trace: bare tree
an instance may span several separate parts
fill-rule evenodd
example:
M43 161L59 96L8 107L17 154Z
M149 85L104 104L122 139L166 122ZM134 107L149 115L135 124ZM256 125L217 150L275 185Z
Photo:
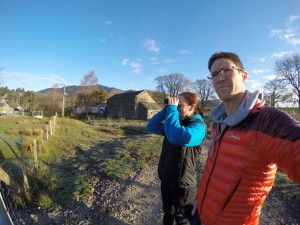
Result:
M99 87L98 80L98 79L93 69L90 73L86 74L81 82L81 88L80 92L78 96L78 99L80 99L82 105L83 104L85 106L86 110L86 114L88 114L87 107L91 105L90 99L89 98L91 94L95 91L97 91Z
M276 107L277 106L279 102L284 102L291 98L291 93L287 93L286 89L286 85L279 77L276 78L265 83L264 88L264 97L268 105L272 107Z
M298 108L300 109L300 54L296 54L291 57L287 57L281 60L276 61L275 66L275 68L276 72L281 79L285 82L292 87L292 93L297 97L293 100L298 103Z
M81 82L81 88L83 93L89 94L94 91L97 90L98 90L98 85L99 85L97 76L96 75L93 69L90 73L86 74Z
M172 74L160 76L156 77L154 81L157 83L156 89L161 92L166 93L164 94L168 93L171 96L178 96L180 92L184 91L187 87L188 89L188 85L190 82L183 74L179 73L172 73Z
M204 109L206 106L209 100L211 100L215 99L214 93L215 93L213 86L211 81L204 79L200 79L202 80L197 80L193 83L194 85L195 90L199 97L201 109Z

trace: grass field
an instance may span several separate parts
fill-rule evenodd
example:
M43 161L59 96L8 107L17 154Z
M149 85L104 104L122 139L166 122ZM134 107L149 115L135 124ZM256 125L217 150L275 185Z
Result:
M71 200L79 200L90 197L93 194L89 184L93 175L105 177L111 179L125 179L134 172L140 170L148 160L159 154L159 150L162 142L162 137L147 133L145 127L147 121L111 120L107 119L86 121L85 123L77 120L59 118L54 129L54 135L50 136L48 141L44 140L43 145L39 140L38 165L38 170L34 169L32 151L25 148L25 152L23 160L26 166L26 171L30 187L30 194L27 200L19 203L28 205L37 205L41 207L57 206L68 203ZM39 129L45 129L49 124L50 118L41 119L18 116L9 116L7 117L0 117L0 161L3 168L17 181L21 181L22 176L20 167L21 165L20 149L26 147L25 140L29 141L35 138L41 139ZM300 187L289 180L283 172L279 171L276 180L276 186L283 192L293 197L300 198Z
M119 179L126 178L135 171L143 168L145 161L159 153L162 138L156 135L148 134L145 129L146 121L105 120L88 122L89 124L77 120L57 118L57 124L54 129L54 135L50 137L48 141L44 140L43 145L38 154L38 171L35 171L33 165L33 156L31 151L25 151L26 170L31 190L31 196L38 196L28 200L29 203L43 207L58 205L65 203L72 199L79 200L90 196L91 192L89 184L92 173L99 173L103 176L110 179ZM0 157L2 167L17 180L21 180L20 159L20 150L24 145L24 140L28 140L36 138L40 138L39 133L33 131L38 129L43 128L49 124L50 118L39 119L19 116L10 116L6 117L0 117L1 130Z

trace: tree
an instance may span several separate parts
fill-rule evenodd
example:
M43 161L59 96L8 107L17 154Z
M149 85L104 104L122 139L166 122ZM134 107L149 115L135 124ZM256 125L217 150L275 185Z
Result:
M40 106L41 102L38 95L36 94L32 91L26 91L21 97L22 106L25 110L30 112L38 110Z
M99 82L98 84L98 79L93 69L90 73L86 74L81 82L81 84L82 92L88 94L94 91L94 90L98 90L99 86L98 88Z
M82 104L87 108L87 106L91 105L91 101L89 98L92 94L93 92L98 90L99 86L97 77L93 69L90 73L86 74L81 82L81 88L80 92L78 96L78 101ZM86 110L86 114L88 113Z
M200 105L201 109L204 109L206 106L209 100L211 100L215 99L214 93L215 93L213 86L211 81L204 79L200 80L196 80L193 84L197 94L198 94L200 102Z
M268 81L264 86L264 97L268 105L272 107L276 107L277 106L279 102L284 102L290 98L291 96L291 94L286 92L286 85L281 79L277 77L277 78Z
M62 84L54 84L52 87L44 96L45 101L42 102L43 106L44 114L46 116L52 116L56 114L56 113L60 113L62 109L62 94L63 94L61 90Z
M276 61L275 64L275 69L277 74L282 80L284 82L290 86L292 87L292 93L297 97L293 100L298 103L298 108L300 109L300 54L296 54L294 55L290 57L285 57L284 59Z
M83 104L86 106L91 106L96 105L107 100L109 96L109 93L105 90L95 90L90 93L87 94L83 93L79 93L77 97L77 104Z
M166 95L167 92L170 96L178 96L180 92L184 91L188 86L189 83L190 85L190 82L183 74L179 73L172 73L172 74L160 76L156 77L154 81L157 83L156 89Z

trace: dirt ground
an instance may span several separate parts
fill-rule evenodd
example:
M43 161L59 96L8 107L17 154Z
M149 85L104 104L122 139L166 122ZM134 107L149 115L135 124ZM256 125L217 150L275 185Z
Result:
M160 183L157 174L157 166L158 158L148 162L148 163L142 171L138 171L128 179L115 182L102 179L95 174L95 178L91 184L94 190L94 196L84 202L75 202L65 207L58 209L50 209L46 210L40 209L25 210L20 212L20 220L14 224L72 224L89 225L93 224L114 225L127 225L131 224L144 225L151 225L162 224L162 215L160 193ZM295 225L300 224L300 203L286 197L274 187L267 199L264 205L260 222L261 225ZM202 171L204 163L206 159L206 153L204 149L200 159L199 170Z

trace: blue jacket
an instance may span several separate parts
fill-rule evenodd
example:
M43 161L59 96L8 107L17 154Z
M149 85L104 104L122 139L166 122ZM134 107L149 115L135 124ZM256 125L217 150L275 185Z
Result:
M156 134L165 136L173 145L182 146L196 146L201 144L206 134L206 126L201 123L191 123L186 126L183 126L180 124L179 115L176 105L169 105L164 107L161 111L154 115L149 121L146 128L149 131ZM191 119L204 121L201 115L197 114L193 116L192 115Z
M179 120L179 114L176 106L168 106L152 117L147 124L147 129L154 133L165 136L162 147L158 168L158 174L160 179L165 183L173 186L177 186L186 188L192 186L196 186L196 160L201 151L200 145L205 137L206 131L206 127L201 116L197 114L191 117L188 117L183 120Z

